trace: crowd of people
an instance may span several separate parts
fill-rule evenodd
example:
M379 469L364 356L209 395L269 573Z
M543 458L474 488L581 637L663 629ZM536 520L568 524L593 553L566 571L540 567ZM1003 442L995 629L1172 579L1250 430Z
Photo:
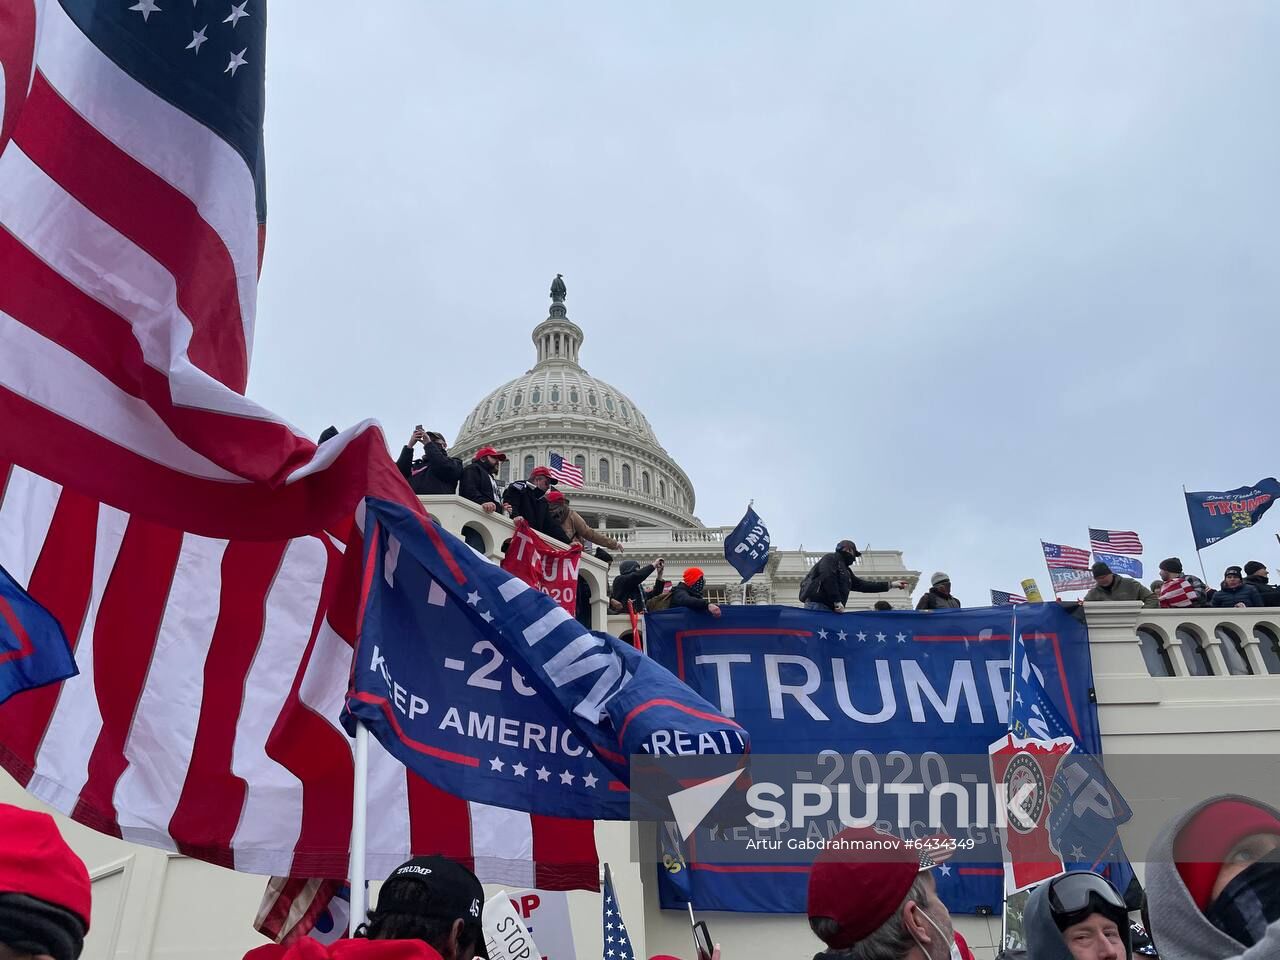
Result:
M1246 797L1225 795L1198 804L1167 823L1147 859L1146 890L1126 898L1103 875L1069 870L1040 884L1031 892L1023 916L1023 946L1003 953L1035 960L1131 960L1136 955L1178 960L1273 960L1280 955L1280 811ZM974 960L937 891L934 869L948 858L946 847L924 850L871 828L848 828L836 835L809 868L807 910L811 931L826 946L813 960ZM442 856L418 856L395 869L382 885L375 907L352 936L327 945L306 937L286 945L268 944L251 950L244 960L466 960L487 956L483 887L469 868ZM88 872L47 814L0 804L0 959L5 960L79 960L90 925L92 891Z
M1159 564L1159 579L1152 582L1149 588L1132 578L1114 573L1108 564L1098 561L1090 569L1096 585L1084 597L1085 602L1136 600L1151 608L1222 607L1238 607L1280 606L1280 586L1270 584L1267 565L1254 559L1243 566L1233 565L1226 567L1219 589L1210 588L1199 578L1185 572L1180 558L1170 557Z

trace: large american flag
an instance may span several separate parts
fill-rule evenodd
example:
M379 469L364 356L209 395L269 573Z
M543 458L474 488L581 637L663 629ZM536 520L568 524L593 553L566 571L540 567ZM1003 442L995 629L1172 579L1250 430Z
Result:
M1141 555L1143 551L1143 546L1137 533L1132 531L1118 531L1089 528L1089 535L1092 550L1108 553L1116 553L1135 556Z
M549 469L554 477L570 486L581 488L584 484L583 471L559 454L552 452L549 456Z
M1043 553L1048 567L1087 570L1090 565L1090 551L1073 547L1041 541Z
M249 872L323 878L347 877L353 766L351 744L337 723L350 669L358 585L359 506L370 493L421 509L387 454L380 428L368 421L321 446L243 395L252 346L257 279L265 219L262 135L265 3L201 0L38 0L0 3L0 57L4 86L0 154L0 564L60 621L75 648L79 677L14 696L0 708L0 764L34 795L97 830ZM598 887L592 823L555 820L467 802L444 794L371 745L369 876L383 876L411 854L439 852L469 863L483 879L520 886Z

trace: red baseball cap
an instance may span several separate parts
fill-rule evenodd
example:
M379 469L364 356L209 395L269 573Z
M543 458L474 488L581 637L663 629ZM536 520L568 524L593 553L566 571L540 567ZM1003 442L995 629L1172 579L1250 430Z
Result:
M538 466L529 474L529 479L535 479L541 477L547 477L553 485L558 483L558 479L547 466Z
M545 495L545 499L549 502L557 502L564 501L566 498L564 494L557 490L551 490Z
M0 893L24 894L65 909L79 917L88 930L91 908L91 885L86 867L61 836L52 817L46 814L0 803Z
M478 460L488 456L494 457L501 461L505 461L508 459L505 454L501 453L491 446L486 446L479 449L476 453L474 459Z
M864 827L845 829L831 839L812 865L809 876L807 913L810 918L829 918L838 924L837 932L825 942L833 949L847 949L873 933L894 916L921 870L933 862L916 850L908 849L900 838Z

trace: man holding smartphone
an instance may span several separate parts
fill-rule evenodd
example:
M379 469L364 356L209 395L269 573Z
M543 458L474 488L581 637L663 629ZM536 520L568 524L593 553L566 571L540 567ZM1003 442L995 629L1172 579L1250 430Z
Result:
M403 447L397 462L398 467L416 495L456 495L463 468L462 460L448 456L446 439L440 432L425 430L420 423L415 428L408 443ZM423 457L414 459L414 448L419 442L423 447Z

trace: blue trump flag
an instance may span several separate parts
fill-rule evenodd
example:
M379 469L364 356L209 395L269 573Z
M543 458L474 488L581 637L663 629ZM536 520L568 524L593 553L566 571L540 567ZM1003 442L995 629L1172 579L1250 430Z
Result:
M1114 573L1141 579L1143 575L1143 565L1139 559L1119 554L1101 553L1094 551L1094 560L1106 563Z
M726 560L736 569L744 583L763 570L769 561L770 537L768 530L750 505L744 516L729 536L724 540L724 552Z
M63 680L79 674L72 651L61 626L52 614L31 597L4 569L0 566L0 704L20 692Z
M1235 533L1253 526L1280 495L1280 483L1274 478L1265 478L1254 485L1221 492L1186 492L1185 497L1196 549L1211 545Z
M935 782L954 781L962 763L979 759L985 769L990 744L1009 735L1012 609L981 608L923 613L899 611L839 614L772 606L731 606L714 620L684 608L648 614L650 654L749 731L755 781L766 755L825 755L820 777L856 782L868 765L878 765L879 780L891 784L914 755L938 775ZM679 907L687 897L704 909L799 913L805 911L807 868L797 863L755 859L709 863L699 860L699 849L713 849L718 839L702 826L689 837L689 867L680 889L664 880L658 884L663 907ZM1071 719L1077 742L1092 753L1101 751L1096 705L1089 703L1092 678L1086 626L1057 604L1018 605L1017 629L1041 667L1055 705ZM943 864L934 872L940 894L953 913L999 912L1003 899L1003 870L999 837L975 829L967 858Z
M1075 746L1058 767L1050 789L1048 827L1050 840L1068 870L1081 869L1104 873L1122 894L1135 877L1117 829L1132 817L1128 804L1107 777L1098 750L1090 749L1078 730L1067 721L1044 687L1044 669L1028 652L1020 636L1015 647L1017 670L1009 728L1015 736L1025 739L1052 740L1065 737L1074 740Z
M680 747L695 755L720 757L732 768L739 766L750 744L743 729L641 652L609 635L587 631L555 601L476 553L453 535L400 506L371 498L366 500L364 592L352 677L342 721L350 732L361 721L393 756L436 786L464 799L541 814L581 819L628 819L630 757Z

